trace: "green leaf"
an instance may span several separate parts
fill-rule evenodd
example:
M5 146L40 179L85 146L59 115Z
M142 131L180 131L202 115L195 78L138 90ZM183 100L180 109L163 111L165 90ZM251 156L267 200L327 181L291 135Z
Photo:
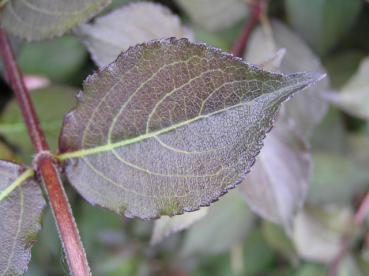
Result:
M305 263L307 264L303 264L297 271L295 275L298 276L326 276L327 274L327 270L324 266L316 264L310 263Z
M66 160L65 169L70 182L90 203L97 204L129 217L153 218L163 215L173 215L195 210L216 200L239 182L249 170L261 148L261 142L271 126L279 105L293 94L320 79L321 75L305 73L286 75L269 73L253 67L230 55L204 45L191 43L186 39L177 40L173 38L139 45L120 55L116 61L90 77L84 82L84 91L78 94L79 103L77 108L65 117L60 143L60 160Z
M208 214L189 229L186 234L181 251L181 256L187 256L207 254L218 254L228 250L233 246L239 244L246 236L254 221L253 216L243 199L237 191L232 191L221 200L222 201L217 202L209 208Z
M150 40L171 37L175 37L179 38L183 37L192 38L192 34L185 28L181 26L180 20L176 15L172 14L170 10L162 5L148 2L139 2L127 5L115 10L107 15L98 18L92 23L83 24L79 27L77 32L89 50L96 64L100 67L108 64L115 60L122 51L126 51L129 47ZM124 17L124 24L120 21Z
M318 203L336 203L334 204L350 203L354 195L358 195L365 192L369 187L369 173L367 167L368 159L367 157L365 162L357 162L351 154L345 155L342 154L326 153L321 152L313 154L313 158L314 166L312 182L309 190L308 201L315 204ZM362 147L361 150L365 151L366 147Z
M66 0L62 1L56 0L31 0L25 1L9 0L6 4L0 11L0 26L12 34L29 41L40 40L60 36L70 29L82 22L90 18L108 4L111 0Z
M308 0L286 0L286 11L293 28L297 30L316 51L321 54L327 53L350 29L358 16L361 6L361 0Z
M63 37L49 41L36 42L23 44L18 57L18 61L21 69L25 74L33 74L45 76L56 82L68 82L81 72L81 70L88 58L88 54L84 47L84 45L78 41L78 39L72 36L63 36Z
M293 241L300 256L305 259L325 263L330 263L337 255L342 245L342 236L349 235L354 231L353 216L351 208L349 207L326 206L326 207L320 209L316 208L305 208L305 210L299 213L295 220L293 236Z
M244 264L245 268L244 275L269 275L268 271L272 266L274 260L276 256L273 250L264 239L261 232L257 230L253 230L248 236L244 244Z
M288 259L292 264L297 263L297 258L296 251L292 242L286 234L285 230L281 226L271 223L267 221L263 221L261 227L261 232L264 238L271 247L277 251L282 255Z
M353 49L348 49L350 50L345 50L338 53L334 53L328 56L323 60L325 68L327 69L329 77L331 81L332 88L337 89L341 88L354 74L357 70L359 66L361 60L365 58L367 54L365 51Z
M176 2L180 5L191 18L195 23L210 31L219 31L231 26L246 17L248 13L248 8L244 0L177 0Z
M41 125L52 150L56 150L57 148L59 132L62 125L62 118L65 113L72 108L74 101L74 89L65 87L59 87L55 86L39 90L30 92L31 97L41 121ZM21 156L25 161L30 161L34 151L18 105L14 98L6 107L0 120L0 135L12 144L17 147Z
M27 170L16 164L5 161L0 161L0 177L1 175L0 189L0 275L22 275L27 269L31 254L31 247L35 241L37 232L40 230L40 219L42 210L45 204L40 187L36 182L28 178L33 175L33 170Z
M155 221L154 227L151 239L151 246L159 243L172 234L183 230L190 227L196 222L204 217L207 213L208 208L204 207L196 211L172 217L164 216Z
M351 114L358 117L363 119L369 122L369 81L368 77L369 73L369 57L368 57L362 61L358 70L354 76L342 87L340 93L330 93L326 97L339 107Z
M340 111L335 107L331 105L329 108L327 113L320 124L316 128L312 137L311 141L312 147L312 151L319 152L332 153L336 154L341 153L339 154L346 153L347 149L347 137L348 133L346 127L344 123L344 119Z

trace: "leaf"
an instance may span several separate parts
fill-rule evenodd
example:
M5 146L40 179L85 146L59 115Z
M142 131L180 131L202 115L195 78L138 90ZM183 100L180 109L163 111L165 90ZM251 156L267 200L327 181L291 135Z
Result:
M292 232L292 222L295 215L302 207L305 199L310 179L311 169L310 153L308 140L315 125L320 121L326 110L326 104L318 97L321 90L326 88L326 82L297 95L283 107L274 128L264 141L264 146L253 169L240 186L240 190L245 197L252 210L267 219L275 223L282 224L288 232ZM313 70L324 72L317 58L305 44L292 32L279 22L272 22L271 34L265 31L260 27L252 34L245 59L260 64L270 63L275 67L281 62L280 70L284 72ZM279 60L282 51L276 49L286 49L285 59ZM278 62L273 65L273 60Z
M318 152L332 153L339 154L346 153L347 149L347 137L348 135L346 127L344 123L344 119L340 111L335 107L331 105L329 108L327 113L320 124L316 128L312 137L311 142L313 151Z
M237 191L232 191L221 200L222 201L217 202L209 208L208 213L205 217L192 226L186 233L181 252L182 256L217 254L228 250L233 246L239 244L245 237L248 231L251 227L253 223L253 216L243 199Z
M339 89L352 77L357 70L359 66L361 60L365 58L367 54L365 51L353 49L349 49L351 50L346 50L341 52L332 54L327 57L323 60L325 68L327 69L329 77L331 82L331 86L335 89Z
M311 162L308 149L304 142L290 129L284 125L282 121L277 121L275 127L270 134L264 141L264 146L260 154L254 167L246 179L240 184L240 189L245 197L252 210L259 214L270 221L284 225L287 231L291 231L293 218L303 205L309 185L309 181Z
M328 206L323 209L306 209L302 212L300 212L296 218L294 227L293 240L297 250L300 256L305 259L320 262L327 263L331 262L341 248L343 236L352 233L353 229L353 225L352 210L347 207L338 207L334 205L332 206Z
M344 85L339 93L333 93L327 94L327 98L332 102L347 112L353 115L363 119L369 122L369 82L368 78L369 70L369 57L368 57L362 61L356 74Z
M348 276L352 275L359 276L365 276L365 275L361 270L357 262L352 255L346 255L341 261L338 266L338 271L337 275L340 276Z
M360 11L362 1L358 0L314 0L310 1L302 0L286 0L286 9L288 17L294 29L298 31L306 40L318 53L323 54L327 53L350 29L357 18Z
M177 0L176 2L180 5L191 18L195 23L210 31L217 31L222 30L231 26L246 17L248 13L248 8L244 0Z
M157 244L161 242L170 235L188 228L196 222L204 217L207 213L208 208L204 207L196 211L172 217L164 216L155 221L154 227L151 239L151 245Z
M78 41L78 39L72 36L63 36L63 37L48 41L28 43L24 43L18 56L18 60L21 70L26 74L34 74L46 76L56 82L68 82L81 72L83 66L88 59L88 55L83 44Z
M40 219L42 210L45 204L39 185L35 181L26 178L31 177L30 170L25 171L21 166L7 161L0 161L0 175L2 180L0 183L0 248L0 275L21 275L26 271L31 255L31 248L36 238L37 233L40 229ZM9 193L4 198L3 194L7 189Z
M181 26L180 20L176 15L172 14L170 10L162 5L148 2L139 2L127 5L115 10L107 15L98 18L92 23L84 24L79 27L77 32L89 50L96 64L100 67L104 66L115 60L122 51L126 51L129 47L150 40L171 37L183 37L192 38L192 34L185 28ZM120 21L124 17L124 24Z
M286 234L285 230L281 226L271 223L267 221L263 221L260 229L262 234L264 238L267 242L270 247L279 252L279 254L287 258L292 264L296 264L298 262L297 259L296 251L292 242Z
M296 274L293 275L300 276L313 276L311 275L318 276L326 276L327 274L327 270L324 266L313 263L306 263L299 267L299 268Z
M110 1L108 0L66 0L62 1L58 0L31 0L25 1L9 0L6 4L0 11L0 26L12 34L29 41L33 41L60 36L70 29L76 26L81 22L85 21L104 8Z
M322 203L336 203L334 204L350 203L354 196L366 192L369 187L369 173L367 167L367 163L369 159L361 163L357 162L353 156L349 155L319 152L314 154L313 155L314 168L311 186L309 190L308 201L313 204Z
M270 275L266 271L272 267L274 259L275 259L276 255L272 248L268 244L264 239L261 232L256 229L249 234L244 244L244 262L245 270L243 275Z
M281 62L280 71L286 73L301 71L310 71L325 74L326 72L321 64L319 59L311 50L301 38L280 22L276 21L271 21L271 34L265 31L260 27L255 30L250 38L250 42L246 52L245 59L251 63L260 64L273 57L278 49L284 48L286 53ZM322 94L326 92L329 88L329 80L326 78L315 86L305 90L294 97L289 103L285 105L285 113L280 115L284 117L280 119L286 121L297 133L303 140L308 141L315 127L321 121L327 110L327 104L323 99Z
M279 105L293 94L321 78L316 74L301 73L285 76L262 71L218 50L203 45L190 43L187 39L167 39L138 45L119 56L116 61L90 77L84 82L84 91L78 94L79 104L75 110L66 115L60 141L60 160L66 160L65 171L71 183L88 201L129 217L155 218L161 215L176 215L208 205L236 185L250 168L261 147L261 142L271 125Z
M41 121L41 125L51 148L53 150L57 149L58 138L60 129L62 125L62 116L73 106L74 100L74 88L55 86L39 90L30 92L31 97ZM18 105L14 98L6 107L3 114L0 118L0 135L4 137L7 141L16 146L24 160L31 161L32 154L34 153L31 142Z

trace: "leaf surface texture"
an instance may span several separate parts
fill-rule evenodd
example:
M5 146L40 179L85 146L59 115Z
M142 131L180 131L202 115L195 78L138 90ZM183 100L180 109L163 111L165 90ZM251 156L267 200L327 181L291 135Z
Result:
M194 44L185 39L166 39L136 46L119 56L117 60L101 71L87 78L82 92L77 95L79 103L76 109L66 115L60 141L61 160L66 160L66 173L73 186L89 201L130 217L153 218L163 215L173 215L195 210L216 200L242 180L251 167L262 146L266 132L270 129L279 105L294 93L317 81L321 76L308 73L286 75L269 73L258 69L232 56L201 44Z
M26 272L31 255L31 247L35 241L36 235L40 228L40 221L41 213L45 205L45 202L39 185L31 179L25 179L12 191L0 200L0 275L21 275ZM3 192L10 186L15 183L22 174L24 169L18 165L7 161L0 161L0 175L1 179L0 186L0 191Z
M110 2L109 0L28 0L9 0L6 4L0 11L0 26L9 32L15 35L28 40L41 40L46 38L50 38L61 35L81 22L88 19L98 12Z

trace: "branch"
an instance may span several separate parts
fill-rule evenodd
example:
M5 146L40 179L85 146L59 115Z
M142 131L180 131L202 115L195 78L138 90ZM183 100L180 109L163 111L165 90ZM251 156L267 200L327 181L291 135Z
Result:
M37 154L34 160L34 164L37 169L37 173L41 176L55 220L66 257L70 271L72 275L82 275L80 276L90 275L90 270L84 249L71 210L64 188L61 181L54 157L50 154L49 149L28 92L19 69L16 63L13 51L6 33L0 29L0 53L3 59L5 75L9 84L14 92L18 102L33 145Z
M241 57L242 59L251 32L255 26L258 22L260 17L265 11L267 4L268 0L253 0L249 5L251 12L251 13L249 17L246 21L240 35L238 39L235 43L231 51L231 53L235 56Z
M329 269L329 276L336 276L337 274L339 265L349 248L350 244L350 237L343 237L341 246L340 250L337 255L332 262ZM361 226L369 212L369 191L361 202L354 216L354 221L356 226Z

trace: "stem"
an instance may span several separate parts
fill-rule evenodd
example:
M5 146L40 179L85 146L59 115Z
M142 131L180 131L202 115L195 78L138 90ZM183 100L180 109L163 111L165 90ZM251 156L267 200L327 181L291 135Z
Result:
M338 271L339 264L346 254L346 253L349 248L350 242L350 238L348 237L343 237L342 241L341 248L337 255L332 262L329 269L329 276L336 276ZM361 226L369 212L369 191L361 202L354 216L354 221L356 226Z
M354 220L357 225L361 225L364 221L369 212L369 191L361 202L355 214L354 219Z
M84 249L71 210L64 188L61 181L54 157L49 153L49 149L28 92L26 88L20 71L16 63L14 54L9 42L7 35L4 31L0 29L0 52L2 56L5 70L5 75L16 96L33 145L37 153L36 157L34 160L37 172L42 178L48 198L54 217L66 257L71 274L80 276L90 275L90 270Z
M254 0L253 2L249 4L250 9L251 13L249 17L246 21L239 37L235 43L231 51L231 53L235 56L241 57L242 59L248 41L250 36L251 32L259 20L260 17L262 13L264 13L268 0Z

